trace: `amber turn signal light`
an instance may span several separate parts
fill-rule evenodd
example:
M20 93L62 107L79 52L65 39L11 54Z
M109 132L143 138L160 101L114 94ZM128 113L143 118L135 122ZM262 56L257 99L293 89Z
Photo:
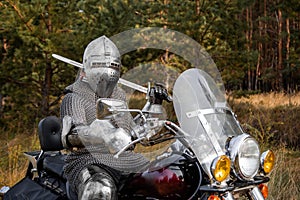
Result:
M259 188L262 194L265 199L268 197L268 186L264 184L261 184L260 183Z
M261 165L263 170L265 174L269 174L272 170L274 166L275 162L275 156L273 152L274 151L269 150L267 151L265 151L261 156Z
M220 200L220 198L218 196L214 195L210 195L208 198L208 200Z
M213 161L211 168L211 171L213 176L216 181L221 182L223 181L229 176L230 172L231 161L230 160L227 155L223 155L218 157Z

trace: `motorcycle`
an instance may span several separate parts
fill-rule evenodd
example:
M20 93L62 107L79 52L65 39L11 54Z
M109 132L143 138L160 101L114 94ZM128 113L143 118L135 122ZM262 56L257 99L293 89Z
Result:
M123 178L119 185L118 199L172 199L231 200L241 198L260 200L267 198L268 189L266 184L269 180L268 174L272 171L274 164L274 153L270 150L261 153L258 142L251 136L244 132L235 115L227 103L224 92L209 74L199 68L191 68L180 74L173 87L173 106L178 121L174 122L156 117L158 112L154 109L128 109L125 103L118 100L108 99L99 99L98 104L105 108L106 113L113 114L128 112L137 113L134 119L137 125L145 131L134 135L134 140L114 155L118 157L121 153L134 146L134 151L144 154L151 162L147 169L138 173L133 173ZM56 117L50 116L42 120L39 124L38 130L41 147L41 151L24 153L30 161L26 175L23 179L4 194L4 200L9 199L76 199L69 186L64 174L63 166L66 153L58 142L62 128L61 120Z

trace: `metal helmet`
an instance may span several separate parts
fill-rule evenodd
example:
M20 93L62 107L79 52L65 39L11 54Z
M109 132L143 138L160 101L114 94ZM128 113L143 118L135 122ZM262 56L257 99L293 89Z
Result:
M109 97L112 93L114 88L119 80L121 63L120 54L118 49L114 43L108 38L106 36L102 36L89 43L85 50L83 57L83 65L84 71L86 75L86 79L88 83L92 89L99 97L104 98Z

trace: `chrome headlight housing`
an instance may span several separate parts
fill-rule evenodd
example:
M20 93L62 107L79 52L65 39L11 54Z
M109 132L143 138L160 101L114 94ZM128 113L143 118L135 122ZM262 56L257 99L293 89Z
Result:
M238 178L242 180L251 180L257 173L259 169L260 163L260 153L259 146L257 142L254 138L247 134L243 134L233 138L230 140L228 149L233 166L233 171Z
M270 173L272 170L275 164L275 156L273 152L274 151L268 150L263 153L262 153L260 161L261 161L261 167L265 175Z
M228 156L224 155L223 155L214 159L211 166L211 172L213 176L216 181L221 182L225 180L229 176L230 172L231 161L230 160Z

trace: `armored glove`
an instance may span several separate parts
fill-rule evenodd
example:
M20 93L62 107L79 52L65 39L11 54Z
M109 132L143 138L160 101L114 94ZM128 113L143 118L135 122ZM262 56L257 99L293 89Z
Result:
M130 134L125 131L124 129L115 127L111 124L110 120L99 120L97 119L89 125L78 126L74 128L66 134L67 128L62 135L62 139L64 146L71 147L81 147L90 146L105 145L111 153L115 153L121 149L126 145L131 142L131 138ZM63 124L68 124L70 121L70 117L65 116L63 120ZM71 127L69 124L67 127Z
M155 83L155 85L154 86L150 88L149 95L149 100L151 104L157 104L161 105L164 99L165 100L168 102L171 102L172 100L172 99L168 94L168 92L164 85L160 83Z

